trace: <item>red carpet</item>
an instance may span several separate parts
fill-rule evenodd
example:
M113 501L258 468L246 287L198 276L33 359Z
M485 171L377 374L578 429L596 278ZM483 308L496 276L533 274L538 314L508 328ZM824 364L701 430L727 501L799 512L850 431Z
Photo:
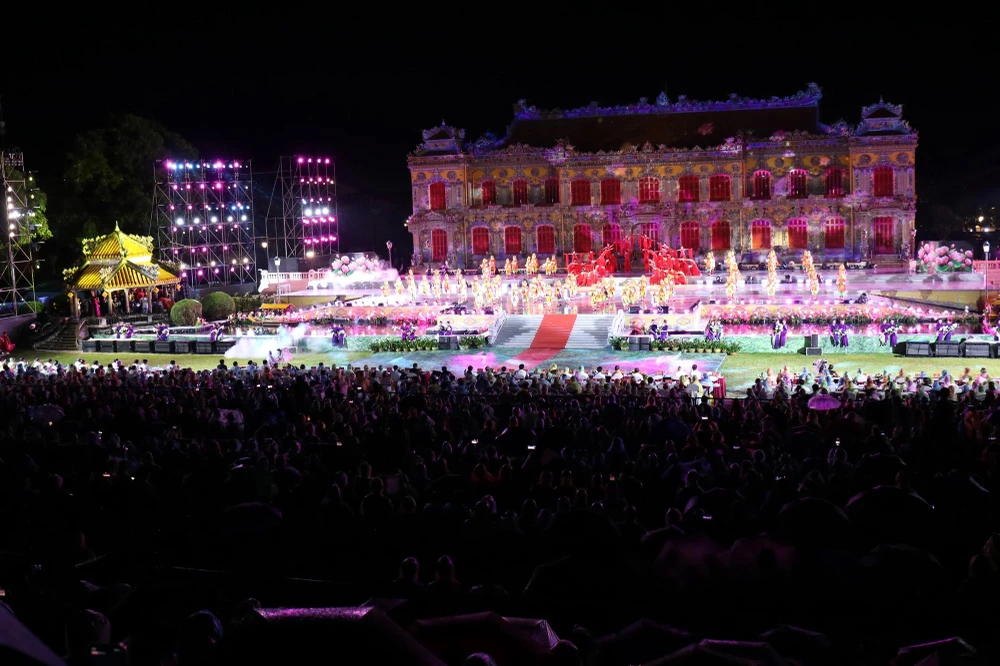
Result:
M529 348L507 362L508 367L523 364L529 370L541 365L565 348L567 342L576 320L576 315L545 315L539 328Z
M574 326L577 315L545 315L539 328L531 344L529 349L539 349L560 350L564 349Z

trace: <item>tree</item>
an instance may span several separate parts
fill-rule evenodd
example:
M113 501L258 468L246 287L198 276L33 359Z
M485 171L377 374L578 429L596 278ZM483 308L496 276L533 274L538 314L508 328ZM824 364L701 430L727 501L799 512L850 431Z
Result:
M13 170L10 175L13 181L24 180L26 185L26 193L29 205L32 207L31 220L34 230L30 237L31 242L45 241L53 237L46 212L48 207L47 195L39 188L33 175L29 173L26 178L19 170Z
M76 137L68 156L68 166L65 177L70 190L76 199L59 222L77 238L92 237L108 229L118 222L122 230L131 233L148 234L153 205L155 181L153 167L156 161L171 157L181 159L196 159L197 150L182 137L152 120L130 114L113 118L106 127L88 131Z

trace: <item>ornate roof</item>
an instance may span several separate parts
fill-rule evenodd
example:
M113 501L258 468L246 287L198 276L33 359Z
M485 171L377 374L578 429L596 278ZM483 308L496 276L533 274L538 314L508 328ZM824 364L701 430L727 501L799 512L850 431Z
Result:
M161 266L145 264L138 264L125 260L113 266L104 266L93 264L87 264L78 272L70 288L76 290L88 290L92 289L102 291L107 290L151 287L157 285L179 283L179 278Z
M99 290L124 289L178 283L180 279L173 271L152 261L153 238L123 233L116 222L114 231L108 235L83 241L84 264L81 268L64 271L69 287L74 290Z
M514 107L515 118L505 137L491 142L485 137L471 146L474 151L484 153L518 147L522 152L526 147L551 148L561 142L582 153L593 153L627 151L649 144L661 151L720 146L745 133L764 141L775 135L828 135L829 131L819 123L818 109L822 94L818 85L811 83L806 89L790 96L765 99L744 98L733 93L724 101L695 101L681 95L673 102L662 92L652 104L644 97L637 104L605 107L593 102L585 107L568 110L541 110L520 100Z
M912 128L902 117L903 106L891 104L880 98L878 104L862 107L862 119L855 133L859 136L877 136L908 135L915 134Z
M602 107L596 102L591 102L588 106L569 110L542 110L526 104L525 100L518 101L514 107L515 119L520 120L629 115L702 112L813 107L817 109L822 96L822 91L816 83L809 83L805 91L799 91L793 95L784 97L773 96L768 99L758 99L741 97L735 93L730 94L727 100L719 101L702 101L690 100L685 96L680 96L673 103L662 91L651 105L646 98L641 98L637 104Z
M763 141L776 134L790 135L794 133L821 134L817 108L807 106L796 108L717 111L696 111L680 113L645 114L541 118L515 120L506 137L488 147L486 151L519 146L550 148L562 143L573 147L575 151L585 153L628 151L634 146L654 145L672 149L686 149L719 145L746 132Z
M116 222L114 231L106 236L85 240L83 246L83 252L88 261L95 259L108 259L129 258L148 261L152 255L153 239L149 237L143 237L136 235L126 234L120 230L118 223Z
M465 136L465 130L448 126L443 119L442 124L438 127L425 130L422 133L423 142L413 154L417 156L457 154L462 151L462 142Z

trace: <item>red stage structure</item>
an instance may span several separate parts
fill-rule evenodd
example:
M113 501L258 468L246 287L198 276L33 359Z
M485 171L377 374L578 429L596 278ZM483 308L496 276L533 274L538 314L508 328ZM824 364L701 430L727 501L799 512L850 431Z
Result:
M658 284L671 274L675 284L686 284L688 278L699 277L701 273L693 258L693 250L687 249L674 250L646 236L639 236L636 240L629 236L606 246L595 259L593 252L566 254L567 274L575 275L579 286L590 286L615 273L618 263L618 257L622 256L622 267L625 274L631 274L632 249L637 244L643 256L643 267L646 274L652 273L650 280L651 284Z

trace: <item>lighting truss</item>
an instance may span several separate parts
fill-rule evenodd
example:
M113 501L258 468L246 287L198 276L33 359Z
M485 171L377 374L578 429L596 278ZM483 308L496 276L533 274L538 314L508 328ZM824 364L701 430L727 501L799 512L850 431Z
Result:
M155 163L158 258L180 269L182 281L189 286L200 287L216 284L239 284L255 281L254 216L252 198L253 178L250 160L202 161L166 160Z
M335 164L333 158L310 156L292 156L280 158L278 177L281 189L281 217L276 216L268 220L266 235L269 256L305 262L307 266L325 265L330 256L339 252L339 222L337 204Z
M0 317L8 317L27 312L22 304L35 300L33 249L32 237L36 230L33 220L35 211L33 190L34 178L25 171L23 154L16 151L0 153L0 179L4 195L4 232L0 238Z

